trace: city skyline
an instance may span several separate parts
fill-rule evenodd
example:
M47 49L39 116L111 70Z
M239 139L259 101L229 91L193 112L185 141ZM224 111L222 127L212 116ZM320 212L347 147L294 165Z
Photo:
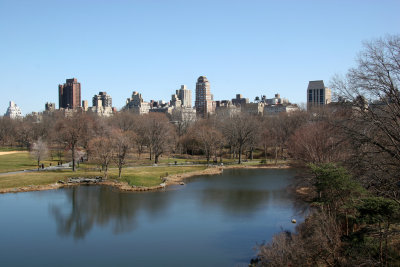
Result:
M227 101L237 101L239 96L242 97L242 94L235 94L236 99L232 96L228 96L223 99L214 100L210 88L210 84L206 76L200 76L196 82L195 91L196 99L200 99L200 101L191 99L192 90L181 84L180 89L176 90L176 94L172 95L170 100L160 99L150 99L142 98L141 93L133 90L133 95L137 95L146 103L153 101L161 101L175 107L175 103L173 103L174 97L179 97L179 101L183 100L180 105L187 108L192 108L203 117L210 113L211 114L215 113L215 106L216 102ZM59 100L57 108L54 102L46 102L44 105L44 109L30 112L32 113L41 112L47 110L74 109L82 107L84 111L88 111L88 107L89 100L85 99L80 99L81 93L81 84L76 77L71 78L67 78L66 83L58 85L58 96ZM105 107L114 108L112 105L112 97L104 91L96 94L92 97L92 106L89 108L97 108L99 105ZM242 99L247 99L247 103L260 102L261 98L267 99L266 95L255 96L254 101L247 98ZM123 111L126 106L125 104L123 107L115 109L118 111ZM22 115L28 115L28 113L24 113L23 111L19 110ZM279 97L279 93L274 93L275 98ZM12 100L8 102L16 105L15 101ZM72 104L73 102L79 103L77 104ZM8 107L6 113L7 113L10 107Z
M397 33L400 20L397 12L400 8L400 1L289 1L280 2L258 1L245 2L239 1L204 1L201 5L188 1L129 1L78 1L58 2L44 1L0 1L0 25L2 60L0 67L1 79L0 90L3 96L0 106L0 113L5 113L10 101L14 101L22 110L23 114L44 110L45 102L58 102L56 86L67 78L76 77L82 86L81 100L91 100L94 94L104 91L113 97L114 107L121 109L127 96L136 91L142 93L146 101L153 99L169 100L172 93L185 83L194 94L196 78L204 74L212 85L214 100L229 99L241 93L253 101L255 96L281 94L294 103L305 103L308 81L323 80L329 88L332 75L345 73L354 63L355 56L362 47L362 42ZM62 15L69 14L68 19Z

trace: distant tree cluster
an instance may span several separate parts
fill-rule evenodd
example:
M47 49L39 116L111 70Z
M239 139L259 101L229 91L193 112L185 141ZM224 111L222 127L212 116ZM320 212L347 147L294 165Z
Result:
M114 114L111 118L99 117L93 114L76 112L66 117L62 112L55 112L44 114L39 122L29 115L22 120L11 120L5 117L0 118L0 142L2 146L18 146L33 150L35 144L43 142L48 146L52 156L62 161L63 156L69 155L72 169L75 170L79 161L86 160L95 161L106 171L111 162L117 164L121 170L125 162L125 157L131 153L135 153L139 160L144 154L157 165L162 155L175 155L204 157L208 164L221 162L225 159L236 160L239 164L246 160L256 159L265 161L269 159L277 164L279 159L287 159L290 155L294 132L301 126L307 123L309 115L305 111L301 111L269 117L261 117L244 113L231 116L224 114L213 115L207 118L194 121L181 122L172 120L162 113L151 113L143 115L138 115L125 111Z

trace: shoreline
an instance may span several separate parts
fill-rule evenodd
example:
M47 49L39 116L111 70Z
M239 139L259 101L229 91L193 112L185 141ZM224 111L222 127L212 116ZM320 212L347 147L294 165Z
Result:
M166 177L166 181L160 185L147 187L143 186L132 186L127 183L114 180L106 180L95 184L98 185L104 185L113 187L123 192L135 192L152 191L162 189L167 187L171 185L178 185L182 183L187 178L198 176L207 175L215 175L222 174L224 169L287 169L292 167L290 165L261 165L249 166L243 165L221 166L212 166L200 171L196 171L185 173L177 174ZM65 184L57 182L53 184L39 185L33 185L11 188L0 189L0 194L13 193L27 192L36 191L55 190L56 189L82 185L80 184Z

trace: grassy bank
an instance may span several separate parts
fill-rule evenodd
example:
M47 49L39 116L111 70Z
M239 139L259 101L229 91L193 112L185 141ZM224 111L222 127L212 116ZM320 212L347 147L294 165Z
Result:
M115 179L121 182L127 182L130 186L151 187L156 186L162 183L164 177L191 172L198 172L206 169L206 165L186 166L178 166L181 164L206 164L205 160L197 157L188 159L184 158L170 157L161 158L160 163L158 167L147 167L153 165L153 162L143 157L139 160L134 156L131 155L131 159L123 170L121 179L118 179L118 170L111 164L109 172L109 179ZM69 169L53 171L28 172L12 174L6 174L0 175L0 189L16 188L30 186L39 186L53 184L60 180L65 180L71 177L90 177L101 176L104 174L98 170L98 164L87 162L79 166L77 171L73 172ZM0 154L0 173L12 172L37 168L37 162L31 158L28 151L11 151L7 154ZM274 161L267 161L260 165L261 160L245 161L241 165L237 165L237 159L223 159L224 166L239 167L252 167L269 165L273 165ZM42 162L46 167L52 164L53 166L57 165L57 161L46 160ZM279 161L278 165L283 164L287 164L288 162ZM175 162L179 164L174 166Z
M28 151L15 151L15 153L10 154L0 155L0 173L10 172L31 169L36 169L37 167L37 163L38 162L33 159L32 159ZM57 165L57 161L45 160L47 161L40 162L46 165L44 166L49 166L50 162L53 165Z
M14 188L35 185L43 185L55 183L59 180L65 180L70 177L93 177L103 175L98 171L88 171L80 170L73 172L70 170L62 170L58 171L50 171L30 172L5 175L0 175L0 189ZM143 186L147 187L159 185L162 181L163 176L192 172L206 169L206 166L171 166L169 167L147 167L127 168L123 170L121 181L125 181L134 186ZM111 169L109 172L109 179L118 179L118 169Z
M162 178L170 175L181 174L191 172L198 171L206 169L206 166L167 166L165 167L143 167L127 169L123 171L123 176L122 180L128 182L129 185L144 186L154 186L159 184L162 182ZM117 176L117 174L114 175Z

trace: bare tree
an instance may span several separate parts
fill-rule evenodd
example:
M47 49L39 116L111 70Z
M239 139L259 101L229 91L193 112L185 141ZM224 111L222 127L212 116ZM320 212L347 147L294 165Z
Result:
M222 141L222 133L215 127L215 123L210 119L204 120L198 122L193 129L195 137L203 150L207 160L207 164L209 164L210 159L212 155L216 155L218 149Z
M321 212L316 212L307 218L305 222L297 227L297 233L283 232L274 236L272 242L260 247L259 257L257 266L334 266L339 263L339 253L341 246L340 231L340 227L333 216L329 216L325 213Z
M258 123L256 117L251 115L245 114L240 114L232 117L228 119L226 119L222 125L223 129L223 133L227 138L229 140L233 141L237 145L238 149L239 158L238 163L241 164L242 162L242 155L244 147L251 141L258 132Z
M71 151L72 169L74 172L76 168L75 153L80 141L81 141L82 137L85 133L85 127L87 126L87 122L86 117L82 114L78 113L74 113L71 117L64 118L60 118L56 124L55 130L64 144L67 149Z
M127 131L123 132L123 131L117 129L112 132L112 145L114 154L113 155L113 159L116 164L118 168L118 176L120 179L123 166L126 164L126 158L127 154L132 147L136 136L132 131Z
M141 154L145 152L145 147L149 147L150 160L152 160L152 151L150 145L150 121L147 120L147 115L145 116L141 116L136 118L136 123L134 127L134 131L136 135L136 137L134 141L138 155L139 160L141 155Z
M15 143L15 138L16 134L15 129L16 127L14 121L10 118L6 117L2 116L4 117L0 117L0 141L2 145L13 144L14 141Z
M91 145L93 148L93 155L96 162L102 166L102 169L104 174L104 178L107 179L108 177L108 169L111 162L113 158L114 149L112 140L111 140L110 136L104 136L100 137L97 137L91 140Z
M196 138L196 132L195 125L192 125L192 127L189 127L188 131L179 139L180 146L181 146L184 152L184 153L194 155L195 151L201 146Z
M400 94L399 90L400 76L400 36L396 35L364 43L364 49L357 58L357 66L349 70L346 77L335 76L331 86L336 92L340 101L347 112L338 117L336 124L342 131L346 133L352 144L356 155L350 165L367 188L374 190L379 195L389 197L400 202L400 188L396 184L400 178Z
M144 130L144 134L147 136L149 145L150 153L154 155L154 162L156 165L159 161L159 157L164 153L169 150L171 146L173 138L174 132L170 123L168 119L164 114L158 113L150 113L142 117L144 121L142 126Z
M347 153L348 142L340 136L340 134L336 129L326 122L310 122L297 129L290 139L289 144L291 149L290 150L291 155L296 159L307 163L322 164L320 163L338 162L345 159L348 154Z
M134 131L138 123L139 117L138 119L139 116L131 112L127 111L120 111L110 118L110 124L114 127L112 128L117 128L123 131L124 132L130 131Z
M91 145L90 147L90 142L92 138L99 135L99 130L100 132L103 125L104 127L104 120L96 115L89 113L85 115L82 118L85 123L82 128L80 138L80 143L82 147L85 151L86 160L89 160L91 155L92 149Z
M30 153L31 155L37 162L38 170L40 167L40 162L48 157L48 148L46 143L40 138L35 142L33 143L31 149Z
M20 145L21 146L26 147L28 150L32 143L32 142L34 139L32 133L32 124L31 122L22 120L23 121L18 121L16 127L16 140Z

